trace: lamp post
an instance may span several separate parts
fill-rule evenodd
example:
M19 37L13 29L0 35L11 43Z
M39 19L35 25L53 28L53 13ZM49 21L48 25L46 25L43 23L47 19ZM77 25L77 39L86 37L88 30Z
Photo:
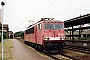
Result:
M2 13L1 17L2 23L2 60L4 59L4 46L3 35L3 19L4 11L4 7L5 3L3 1L1 2L2 8Z

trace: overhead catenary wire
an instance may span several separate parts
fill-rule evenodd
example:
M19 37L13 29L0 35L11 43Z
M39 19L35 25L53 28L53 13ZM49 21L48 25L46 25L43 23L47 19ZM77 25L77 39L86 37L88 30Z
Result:
M38 16L39 16L46 10L52 5L54 5L52 4L56 2L56 0L54 0L51 4L47 6L47 7L36 16L35 17L33 20ZM68 7L77 3L78 2L82 1L80 0L78 1L77 1L69 5ZM65 8L68 6L64 7Z
M88 6L90 6L90 4L87 5L82 7L81 7L75 10L65 14L61 17L63 17L70 14L75 12Z
M43 10L37 15L34 19L42 13L52 5L57 1L55 0Z
M56 0L55 0L43 10L36 16L35 17L33 20L39 16L52 5L54 5L52 4L56 2ZM67 15L74 13L74 12L86 7L90 5L86 5L86 6L81 7L73 11L67 13L61 16L64 17ZM68 6L68 7L77 3L78 2L83 1L81 0L78 1L73 3ZM67 6L66 5L66 7L67 7ZM64 6L64 8L65 8L65 7Z

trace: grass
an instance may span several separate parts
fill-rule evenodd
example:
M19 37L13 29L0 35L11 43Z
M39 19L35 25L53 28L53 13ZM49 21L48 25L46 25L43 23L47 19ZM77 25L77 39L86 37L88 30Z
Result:
M45 55L45 53L44 52L40 52L40 54Z
M13 48L12 40L6 40L8 39L4 40L4 60L13 60L12 48ZM1 60L2 54L2 43L0 41L0 60Z

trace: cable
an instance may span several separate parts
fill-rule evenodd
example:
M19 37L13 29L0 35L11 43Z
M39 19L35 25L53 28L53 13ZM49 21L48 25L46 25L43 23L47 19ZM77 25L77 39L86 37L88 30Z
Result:
M56 2L56 0L53 1L53 2L42 11L36 16L38 16L44 11L47 9L52 5L53 5L54 2ZM36 18L35 16L34 20Z
M51 6L55 1L56 3L56 0L53 1L53 2L42 11L36 16L38 16ZM82 1L80 0L76 2L75 2L70 5L68 6L70 6L77 3L77 2ZM35 16L34 20L36 18ZM66 8L65 6L64 8Z
M64 17L64 16L72 13L81 9L86 7L90 5L90 4L83 7L80 7L80 8L70 12L63 15L62 17ZM56 2L56 0L53 1L53 2L42 11L37 15L34 19L42 13L52 5L53 5L54 2ZM71 4L72 5L68 5L70 6L73 5L78 2L82 0L80 0L76 2ZM64 8L65 8L65 7L64 6Z
M72 13L76 12L77 11L90 5L89 3L88 5L81 7L75 10L63 15L62 17L64 17L64 16L69 14Z

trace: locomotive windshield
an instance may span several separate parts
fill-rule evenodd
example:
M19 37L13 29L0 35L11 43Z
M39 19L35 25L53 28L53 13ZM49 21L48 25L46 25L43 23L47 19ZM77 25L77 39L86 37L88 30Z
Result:
M62 24L58 24L54 23L50 24L47 23L45 24L44 25L45 30L63 30L64 29L64 25Z

